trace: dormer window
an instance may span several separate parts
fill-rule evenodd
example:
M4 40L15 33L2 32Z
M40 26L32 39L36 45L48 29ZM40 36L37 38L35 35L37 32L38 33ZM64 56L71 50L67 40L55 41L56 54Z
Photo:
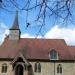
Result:
M56 49L52 49L50 52L49 56L51 60L57 60L58 56L57 52L54 50Z

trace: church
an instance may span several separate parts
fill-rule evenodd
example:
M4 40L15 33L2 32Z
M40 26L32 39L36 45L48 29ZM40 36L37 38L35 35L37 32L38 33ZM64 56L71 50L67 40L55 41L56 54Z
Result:
M12 27L10 29L10 33L5 39L3 43L0 47L0 75L75 75L75 46L68 46L64 40L65 39L47 39L31 38L22 38L20 37L21 33L19 26L18 18L18 14L17 11L15 17Z

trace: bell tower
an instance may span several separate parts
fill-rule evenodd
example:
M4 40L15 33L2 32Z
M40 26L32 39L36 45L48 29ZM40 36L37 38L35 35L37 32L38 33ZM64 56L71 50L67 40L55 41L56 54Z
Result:
M19 28L18 15L18 11L16 11L16 13L14 21L12 27L10 29L9 39L11 40L15 40L15 41L20 39L20 35L21 33Z

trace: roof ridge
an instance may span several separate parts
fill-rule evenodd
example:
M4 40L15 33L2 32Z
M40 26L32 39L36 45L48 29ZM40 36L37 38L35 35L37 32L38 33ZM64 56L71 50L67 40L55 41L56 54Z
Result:
M23 39L32 39L43 40L63 40L66 41L63 39L53 39L49 38L51 39L43 38L20 38Z

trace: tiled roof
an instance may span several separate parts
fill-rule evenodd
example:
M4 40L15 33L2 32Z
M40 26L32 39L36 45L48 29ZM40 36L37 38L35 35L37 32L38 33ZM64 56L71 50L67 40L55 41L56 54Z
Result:
M68 49L71 54L74 60L75 58L75 46L68 46Z
M59 60L72 60L72 57L64 40L62 39L42 39L28 38L22 38L18 41L17 42L9 40L7 37L2 45L1 44L0 51L0 58L13 58L20 52L24 53L23 54L26 58L27 59L38 59L42 60L42 59L46 60L50 60L49 55L49 53L51 49L55 49L57 51L59 58Z

